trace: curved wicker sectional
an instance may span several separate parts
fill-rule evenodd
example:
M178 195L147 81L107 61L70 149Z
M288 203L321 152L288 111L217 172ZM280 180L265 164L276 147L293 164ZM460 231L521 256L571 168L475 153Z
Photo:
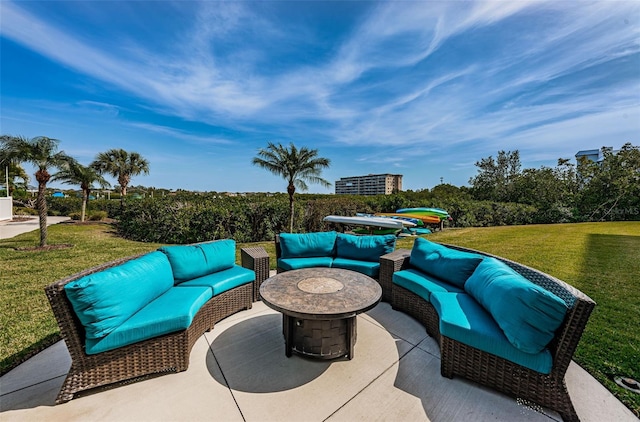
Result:
M510 361L444 336L440 334L439 316L433 305L412 292L393 283L393 272L410 268L410 250L397 250L392 254L381 257L380 282L383 288L383 300L390 297L390 302L393 308L411 315L424 325L429 335L439 342L441 357L441 375L448 378L458 375L518 398L524 399L559 412L565 421L574 421L579 420L567 391L564 378L569 365L595 303L583 293L562 281L539 271L506 259L470 249L449 245L443 245L449 248L482 255L500 260L530 281L555 294L566 302L569 308L564 320L548 347L553 357L553 366L550 374L543 374L516 364Z
M215 323L239 311L251 308L255 297L255 287L268 278L269 270L268 256L262 248L248 248L241 251L243 266L256 272L256 280L252 283L245 284L213 296L200 309L187 329L142 341L115 349L92 355L85 354L85 344L84 329L65 293L64 285L85 276L117 266L139 257L143 254L120 259L83 271L56 282L46 287L45 291L72 359L71 367L56 400L56 404L67 402L81 391L155 374L184 371L188 368L190 352L196 341L206 332L214 328Z
M391 303L393 308L411 315L424 325L428 334L438 341L441 353L441 375L449 378L458 375L516 397L524 399L559 412L565 421L579 420L565 386L564 377L595 303L587 296L567 283L534 269L506 259L470 249L444 244L448 248L498 259L530 281L551 292L565 301L569 307L563 322L548 347L552 355L553 367L549 374L540 373L447 337L441 334L439 316L433 305L412 292L393 283L393 273L411 267L409 250L400 249L380 257L379 282L383 290L382 300ZM71 400L78 392L151 375L183 371L188 368L190 351L197 340L203 333L214 328L215 323L239 311L251 308L253 302L258 301L260 284L269 277L269 256L262 247L241 248L241 265L256 272L255 282L242 285L214 296L200 308L188 329L161 336L97 354L89 355L85 353L84 329L65 294L65 285L84 276L117 266L141 256L137 255L113 261L78 273L47 286L45 290L72 359L72 364L56 401L62 403ZM276 238L276 251L279 256L279 245Z

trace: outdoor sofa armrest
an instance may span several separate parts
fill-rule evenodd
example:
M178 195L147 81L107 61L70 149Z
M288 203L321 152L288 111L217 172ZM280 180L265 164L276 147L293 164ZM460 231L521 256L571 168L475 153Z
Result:
M248 247L244 248L241 248L241 266L253 270L257 276L253 287L253 302L259 301L260 299L259 291L261 283L269 277L269 255L263 247Z
M395 251L387 254L380 257L380 267L379 282L383 291L382 296L382 301L390 303L392 296L392 281L393 273L408 268L409 266L409 261L411 250L405 249L396 249Z

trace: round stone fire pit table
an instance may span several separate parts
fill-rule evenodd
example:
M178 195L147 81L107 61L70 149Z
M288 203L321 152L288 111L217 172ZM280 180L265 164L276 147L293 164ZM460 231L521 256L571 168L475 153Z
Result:
M264 304L283 314L283 330L286 356L290 357L293 352L304 356L323 359L331 359L345 356L349 359L353 358L357 332L356 315L371 309L379 303L383 291L378 282L363 274L349 270L330 268L309 268L280 273L264 281L259 290Z

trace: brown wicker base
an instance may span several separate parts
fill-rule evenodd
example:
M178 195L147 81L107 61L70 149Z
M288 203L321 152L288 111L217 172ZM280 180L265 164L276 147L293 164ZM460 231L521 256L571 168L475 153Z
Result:
M332 359L344 356L351 360L357 333L356 318L322 320L300 319L283 314L283 331L285 336L286 354L289 358L292 351L303 356L322 359Z
M441 359L441 375L450 379L457 375L506 393L511 396L525 399L558 412L562 417L564 421L580 421L573 406L564 381L564 374L560 377L553 373L546 375L521 366L507 360L479 350L442 335L440 342Z
M260 300L259 290L261 283L269 277L269 256L263 247L248 247L241 249L241 265L246 268L252 269L256 274L256 279L254 283L253 296L252 300L255 302Z
M382 301L390 303L392 302L392 277L394 272L408 268L409 262L410 251L405 249L398 249L393 252L382 256L380 259L380 267L379 282L382 288Z
M414 293L402 287L395 285L392 291L392 297L391 304L393 309L401 311L413 317L426 327L428 335L439 340L439 317L433 305Z

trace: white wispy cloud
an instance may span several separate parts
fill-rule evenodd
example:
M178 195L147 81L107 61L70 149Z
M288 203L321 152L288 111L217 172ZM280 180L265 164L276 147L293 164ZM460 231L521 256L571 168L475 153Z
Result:
M255 123L289 136L310 136L343 145L440 147L462 145L481 139L485 148L494 148L507 139L525 147L553 148L561 135L576 142L570 132L577 122L585 128L616 119L620 109L637 116L637 82L631 86L627 80L602 82L612 76L593 70L615 60L632 59L640 53L638 18L640 7L638 2L554 2L530 1L366 3L370 10L345 33L326 58L291 61L278 72L268 70L278 45L291 40L301 44L318 42L308 31L290 31L244 2L201 2L186 13L193 19L169 40L161 52L142 42L95 44L66 27L32 13L18 3L5 1L2 6L1 34L61 64L96 79L139 99L143 107L188 120L252 132ZM167 126L131 122L136 127L190 141L224 143L228 140L196 135ZM455 51L443 55L442 50L463 41L470 45L467 57L455 57ZM501 46L474 44L474 38L492 31L494 39L503 39ZM360 156L365 160L376 160L386 154L376 152ZM502 34L502 24L512 32Z

